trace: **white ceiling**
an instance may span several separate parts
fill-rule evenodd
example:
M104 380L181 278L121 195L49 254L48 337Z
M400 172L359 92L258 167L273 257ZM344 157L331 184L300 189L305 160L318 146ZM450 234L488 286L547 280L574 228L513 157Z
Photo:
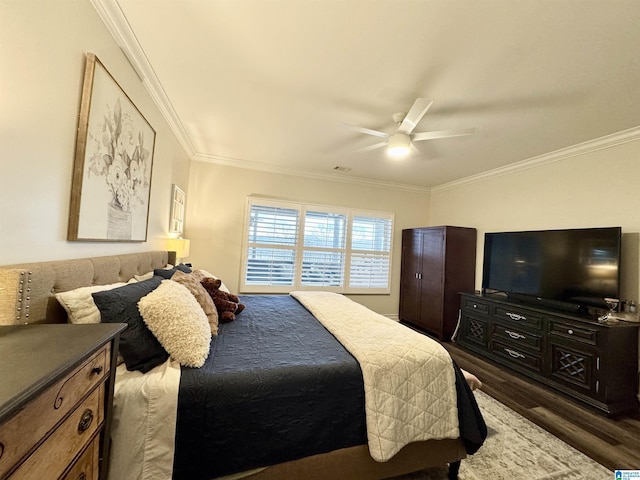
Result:
M92 0L167 117L187 151L197 159L251 168L322 176L329 175L422 188L430 188L640 126L640 0L104 0ZM476 127L474 135L417 143L424 156L393 161L382 149L362 153L353 151L381 140L338 126L341 121L391 133L396 129L391 115L409 109L417 97L429 97L435 102L414 131ZM346 174L334 171L335 165L351 168Z

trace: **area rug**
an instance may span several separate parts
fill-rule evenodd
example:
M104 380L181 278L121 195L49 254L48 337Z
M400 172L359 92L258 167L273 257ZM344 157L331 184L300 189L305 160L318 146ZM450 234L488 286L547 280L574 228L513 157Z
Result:
M481 391L476 389L475 394L488 428L488 436L484 444L476 454L468 457L462 461L459 476L459 480L511 480L516 479L539 480L614 480L614 473ZM443 467L430 469L393 478L395 480L447 480L447 469Z

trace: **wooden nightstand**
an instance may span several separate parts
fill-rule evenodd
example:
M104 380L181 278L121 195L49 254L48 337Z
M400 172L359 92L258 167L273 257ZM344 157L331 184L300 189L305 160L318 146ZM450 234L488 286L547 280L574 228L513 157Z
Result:
M0 480L43 479L92 480L105 479L108 459L112 399L119 334L125 328L126 324L103 324L81 325L56 324L49 325L0 326Z

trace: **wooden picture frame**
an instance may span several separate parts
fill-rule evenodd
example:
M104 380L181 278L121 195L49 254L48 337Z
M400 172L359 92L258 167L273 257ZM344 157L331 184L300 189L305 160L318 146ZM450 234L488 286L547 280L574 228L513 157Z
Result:
M142 242L147 240L147 232L152 171L156 132L100 61L95 54L87 53L78 125L72 184L69 221L67 239L73 241Z
M180 234L184 233L184 219L186 199L185 192L174 183L172 187L171 208L170 226L169 231L171 233L176 233Z

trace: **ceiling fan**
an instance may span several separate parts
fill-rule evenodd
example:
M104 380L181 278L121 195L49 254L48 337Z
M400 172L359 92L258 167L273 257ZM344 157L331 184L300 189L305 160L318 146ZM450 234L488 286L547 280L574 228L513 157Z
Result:
M417 98L408 113L397 113L391 116L398 126L395 134L390 134L342 122L338 125L369 135L384 138L383 142L378 143L356 150L361 152L368 151L387 146L387 153L395 157L402 157L408 155L412 149L419 154L421 153L414 144L414 142L460 136L471 135L475 130L475 128L422 132L412 133L414 129L428 110L433 105L433 100L425 98Z

